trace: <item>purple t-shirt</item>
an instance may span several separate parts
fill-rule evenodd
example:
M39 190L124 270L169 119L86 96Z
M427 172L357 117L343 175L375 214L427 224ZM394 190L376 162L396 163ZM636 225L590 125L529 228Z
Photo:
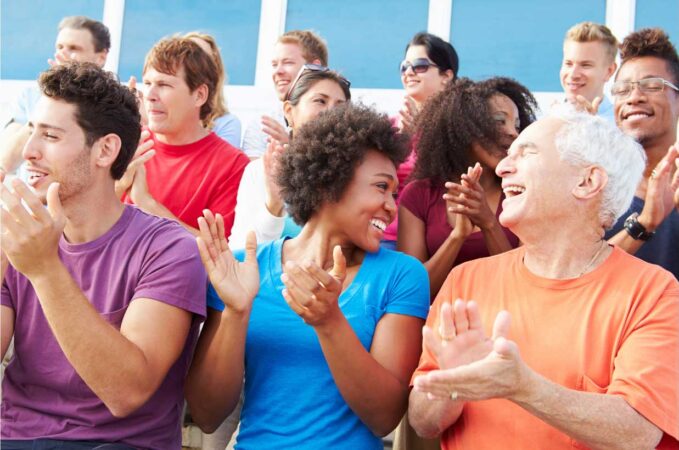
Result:
M65 357L48 324L34 290L26 278L11 267L7 271L2 287L1 304L15 311L14 343L16 352L7 367L2 385L2 395L0 436L7 439L29 439L42 438L120 442L139 448L160 449L179 449L181 445L181 414L183 407L183 385L197 337L199 324L206 315L206 275L193 237L177 223L147 214L132 206L126 206L121 217L110 230L96 240L82 244L70 244L62 236L59 246L59 256L78 286L105 320L119 328L128 306L136 298L150 298L194 313L194 319L185 347L158 389L143 406L127 417L119 419L112 416L100 399L90 390ZM115 371L118 361L110 361L110 370Z
M445 202L442 197L445 192L444 186L433 185L429 180L416 180L406 186L401 196L400 206L407 208L410 212L425 224L425 235L427 250L429 257L433 256L453 230L447 220ZM490 256L482 232L478 231L470 234L462 245L453 266L459 265L464 262L484 257ZM516 248L519 243L518 237L508 229L503 227L504 232L512 248ZM498 217L502 210L501 203L505 196L502 196L496 213Z

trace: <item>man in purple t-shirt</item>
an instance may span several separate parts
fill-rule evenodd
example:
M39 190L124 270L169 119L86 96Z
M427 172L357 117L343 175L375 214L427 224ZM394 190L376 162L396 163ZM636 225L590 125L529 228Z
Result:
M3 281L0 308L2 356L14 336L15 353L6 370L2 386L0 435L3 449L46 448L180 449L183 385L197 335L199 322L204 318L206 277L193 238L177 223L146 214L132 206L124 206L115 195L114 180L122 176L136 148L140 136L139 115L135 97L110 74L88 63L54 67L41 75L39 82L43 95L35 110L29 139L22 154L28 163L29 186L13 179L11 188L0 186L2 232L0 236Z

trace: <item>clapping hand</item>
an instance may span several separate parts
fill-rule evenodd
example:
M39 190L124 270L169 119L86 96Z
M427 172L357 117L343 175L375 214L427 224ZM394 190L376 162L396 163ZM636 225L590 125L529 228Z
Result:
M201 257L212 285L219 296L229 310L238 313L249 312L254 298L259 290L259 273L256 255L257 244L254 232L249 232L246 238L244 262L237 262L230 250L225 235L224 219L220 214L215 215L209 210L203 210L204 217L198 218L200 236L196 238Z
M466 216L476 226L483 230L489 230L497 224L497 219L489 206L485 196L485 192L481 186L479 181L482 173L482 168L478 162L474 167L468 168L467 174L462 174L460 183L446 182L445 185L447 192L443 197L447 202L448 210L452 213L456 213Z
M317 328L327 325L342 315L338 302L346 275L346 260L339 245L333 249L333 267L328 273L312 261L300 264L288 260L284 267L284 273L281 278L286 287L282 293L284 298L293 311L299 315L307 324Z
M143 167L143 165L155 155L155 150L153 150L154 142L149 131L144 129L141 134L138 146L125 172L121 178L115 182L115 190L118 198L122 198L123 194L129 191L133 184L136 172L139 167Z
M264 133L268 135L272 139L282 144L288 144L290 136L288 132L285 127L272 117L265 115L264 114L261 118L262 129Z

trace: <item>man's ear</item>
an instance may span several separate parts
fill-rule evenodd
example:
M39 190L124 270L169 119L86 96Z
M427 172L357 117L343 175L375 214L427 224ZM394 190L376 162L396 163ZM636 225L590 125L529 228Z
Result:
M580 181L576 187L572 191L574 196L579 199L590 199L600 194L608 183L608 175L600 166L595 165L584 168L583 170Z
M615 61L613 61L609 66L607 70L605 81L608 82L615 73L617 69L617 65Z
M194 92L194 96L196 104L196 106L201 107L207 102L209 91L209 87L205 84L201 84L203 85L198 86Z
M118 157L122 145L120 137L114 133L110 133L98 139L92 147L92 157L94 160L97 167L101 167L110 168Z

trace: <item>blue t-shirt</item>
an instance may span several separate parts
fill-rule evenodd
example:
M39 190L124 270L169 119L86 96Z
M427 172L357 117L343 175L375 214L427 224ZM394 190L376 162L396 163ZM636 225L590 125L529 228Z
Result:
M673 273L676 278L679 279L679 214L675 208L656 230L655 235L648 241L643 244L635 254L639 258L650 263L656 264ZM641 213L644 206L644 200L635 196L629 209L624 213L611 230L606 233L606 240L624 229L624 222L626 218L634 212Z
M284 285L280 279L282 274L281 253L284 238L258 246L257 257L260 273L260 290L254 301L249 323L245 347L245 371L244 404L241 414L241 423L236 449L382 449L381 439L373 434L345 402L334 381L313 328L305 323L287 304L281 294ZM427 272L418 260L402 253L381 249L376 253L367 253L361 266L353 281L339 297L339 306L365 349L370 350L376 325L383 315L389 313L426 318L429 306L429 285ZM225 307L211 286L208 291L208 306L220 310ZM237 259L242 260L243 250L235 253Z

